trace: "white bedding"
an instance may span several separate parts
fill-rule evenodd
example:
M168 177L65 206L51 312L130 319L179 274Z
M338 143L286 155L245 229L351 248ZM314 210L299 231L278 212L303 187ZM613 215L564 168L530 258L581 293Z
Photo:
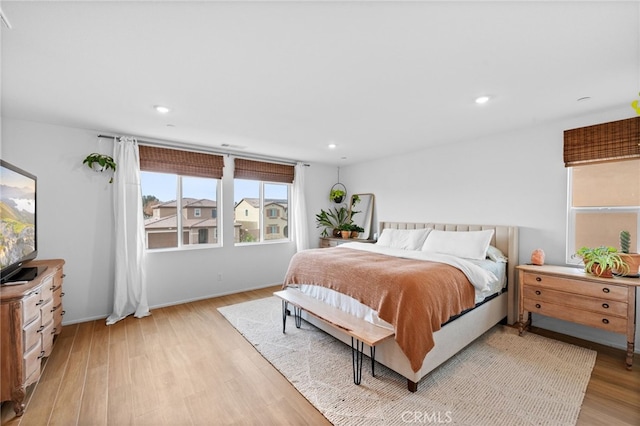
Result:
M506 283L506 263L489 260L469 260L453 256L420 251L389 248L367 243L350 242L340 245L340 247L368 251L398 257L444 263L458 268L464 273L475 288L475 302L479 303L487 297L500 291ZM379 318L377 312L367 306L348 296L331 289L315 285L299 284L299 288L302 292L341 310L379 326L392 330L394 326Z

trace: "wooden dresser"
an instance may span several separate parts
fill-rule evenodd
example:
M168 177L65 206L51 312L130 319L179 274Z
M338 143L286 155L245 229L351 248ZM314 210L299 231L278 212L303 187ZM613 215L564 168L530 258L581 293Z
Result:
M627 343L626 365L628 369L632 368L636 326L635 322L636 288L640 286L640 279L623 277L603 278L585 273L581 268L546 265L541 266L529 265L518 265L519 279L518 283L519 293L519 330L521 335L527 326L531 325L531 312L626 335Z
M353 242L371 243L375 243L375 240L355 239L346 239L331 237L321 237L320 240L319 247L322 248L334 247L344 243Z
M29 263L28 267L38 267L39 275L32 281L25 284L0 286L0 375L1 379L0 392L2 401L13 400L13 408L17 415L23 414L25 406L24 402L27 387L39 379L41 371L42 358L48 357L51 353L55 336L61 332L62 317L64 313L62 306L63 259L37 260Z

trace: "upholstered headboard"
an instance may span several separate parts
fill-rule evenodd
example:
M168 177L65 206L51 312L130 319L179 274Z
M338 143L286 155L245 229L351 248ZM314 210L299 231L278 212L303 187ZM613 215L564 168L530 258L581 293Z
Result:
M430 228L448 231L475 231L492 229L495 231L490 244L500 249L508 258L507 271L507 277L509 290L508 319L509 325L516 321L517 310L516 293L517 293L516 280L517 275L515 268L518 264L519 260L518 243L518 227L513 226L491 225L446 224L439 223L409 222L380 222L379 229L380 234L384 228L401 229L417 229Z

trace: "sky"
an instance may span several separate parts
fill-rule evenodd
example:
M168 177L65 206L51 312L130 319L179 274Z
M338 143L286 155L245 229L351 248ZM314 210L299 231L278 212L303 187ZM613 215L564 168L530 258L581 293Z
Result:
M164 202L176 199L176 176L166 174L147 172L141 172L141 182L143 195L155 195L159 200ZM211 185L211 179L191 177L183 177L183 197L186 197L199 199L203 198L216 200L216 191ZM234 201L239 202L242 198L249 197L255 198L259 197L259 185L258 181L236 179L234 186ZM265 184L265 198L270 198L287 199L287 186L283 184Z

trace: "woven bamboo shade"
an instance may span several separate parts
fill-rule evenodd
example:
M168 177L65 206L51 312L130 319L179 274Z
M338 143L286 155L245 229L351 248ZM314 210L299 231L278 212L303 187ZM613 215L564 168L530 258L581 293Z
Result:
M223 157L219 155L178 150L141 145L139 146L140 160L140 169L146 171L177 174L178 175L190 176L221 179L223 173L224 161Z
M263 162L237 158L234 162L235 168L234 177L240 179L244 179L266 181L286 183L293 183L294 175L294 166L282 164Z
M566 167L594 163L623 160L634 158L640 158L640 117L627 119L564 131L564 161Z

